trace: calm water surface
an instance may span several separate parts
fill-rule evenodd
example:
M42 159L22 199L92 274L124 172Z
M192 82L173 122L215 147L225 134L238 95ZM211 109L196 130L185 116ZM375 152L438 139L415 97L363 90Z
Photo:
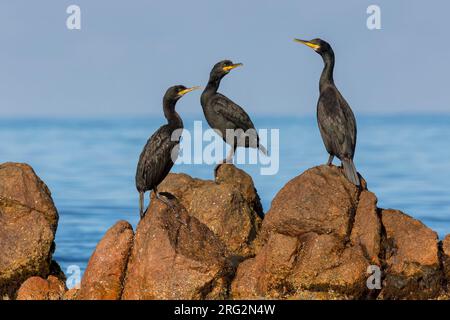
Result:
M138 199L134 184L134 175L138 157L148 137L161 123L161 119L155 116L154 120L138 118L99 120L56 119L0 120L0 161L28 162L49 187L60 214L60 219L57 233L55 258L65 270L70 265L75 264L84 269L95 246L107 229L120 219L129 220L134 227L138 220ZM358 170L367 180L371 191L377 193L380 207L400 209L419 219L439 233L441 237L450 231L450 116L364 116L358 118L359 127L358 144L355 160ZM276 176L261 176L257 165L239 166L252 175L266 211L276 193L287 181L312 166L325 163L327 158L314 117L297 118L260 118L255 121L257 128L280 128L280 170ZM196 177L212 179L213 165L179 165L174 168L173 172L184 172ZM185 119L185 128L192 128L194 119Z

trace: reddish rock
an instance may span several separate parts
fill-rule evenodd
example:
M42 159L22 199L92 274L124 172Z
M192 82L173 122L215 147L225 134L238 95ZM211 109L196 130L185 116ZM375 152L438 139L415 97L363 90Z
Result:
M58 214L52 200L51 195L46 185L37 177L32 168L24 164L5 163L0 166L0 292L0 298L5 297L13 298L16 291L22 282L33 276L39 276L46 278L50 272L51 258L54 247L53 242L58 219Z
M300 244L297 238L274 233L270 237L267 242L258 253L255 258L248 259L240 264L231 288L232 298L237 299L256 299L267 298L276 299L285 297L293 291L292 285L286 280L292 271Z
M208 180L195 179L185 174L170 174L159 187L159 192L167 192L175 196L186 209L189 215L194 217L207 226L214 234L218 236L230 251L238 255L249 256L252 252L251 244L260 228L262 212L262 208L251 177L243 171L232 165L221 165L218 170L216 182Z
M366 272L369 265L368 261L364 256L362 249L359 245L351 246L345 246L336 235L319 235L315 233L310 233L301 238L302 245L297 254L296 259L297 262L289 279L296 291L328 291L332 290L338 293L345 294L354 298L361 298L365 296L367 291L366 282L368 276Z
M427 299L436 297L441 289L442 277L442 272L440 265L438 250L438 239L437 234L420 222L405 214L399 211L393 210L382 210L382 222L386 231L387 242L386 253L386 275L381 293L379 298L384 299Z
M65 292L64 297L63 295L63 300L77 300L78 292L79 294L79 289L73 288Z
M442 255L444 271L445 276L447 284L447 289L450 293L450 234L444 238L444 239L442 243Z
M231 164L222 164L217 170L216 183L221 184L230 184L239 190L243 197L250 207L260 218L264 217L263 209L252 178L244 171L237 168Z
M231 165L224 165L219 168L216 182L195 179L183 174L170 174L158 190L173 194L174 210L154 198L144 219L140 221L134 238L132 227L122 220L108 230L91 257L81 284L81 289L66 290L63 280L64 275L52 258L53 242L58 216L47 188L27 165L5 164L0 167L0 297L14 298L18 287L17 298L38 300L117 299L360 299L377 297L381 299L448 299L448 292L444 293L444 284L450 283L450 235L438 244L437 235L420 222L398 211L378 209L376 196L367 190L364 179L361 191L347 181L340 168L324 166L311 169L289 182L276 196L261 228L262 210L259 199L250 176ZM373 263L382 267L383 282L381 291L371 291L366 287L367 267Z
M347 295L354 298L360 298L366 295L366 271L369 264L360 246L346 247L336 235L319 235L315 233L309 233L297 238L272 233L266 244L257 254L255 258L247 260L238 267L237 275L232 285L232 297L238 299L268 298L273 299L287 298L292 299L297 299L301 297L306 297L314 292L317 298L324 295L319 293L335 293L335 297Z
M15 202L23 206L34 210L42 214L48 222L53 232L56 232L59 216L56 208L51 197L51 193L45 183L40 179L29 165L20 163L5 163L0 165L0 198Z
M194 217L188 215L187 211L173 199L171 200L179 214L177 219L175 212L159 201L153 201L144 218L139 223L136 232L133 248L128 265L122 299L142 300L147 299L224 299L227 295L227 289L233 272L231 264L227 258L227 250L221 240L204 224Z
M376 200L373 194L364 190L362 193L345 178L340 169L335 167L321 166L309 170L300 176L290 181L277 195L273 201L272 206L263 223L262 231L256 256L239 265L236 276L232 284L232 297L238 299L269 298L277 298L295 299L303 297L323 297L326 292L334 297L361 298L367 295L366 281L368 276L366 272L371 260L377 261L380 250L380 222L377 215Z
M120 221L108 230L103 238L99 243L90 259L81 283L81 288L77 295L77 300L119 300L121 296L127 263L131 250L134 235L132 227L127 221Z
M333 290L330 290L325 292L321 291L302 291L297 293L289 298L289 300L351 300L351 297L347 296L343 294L334 292Z
M352 243L361 245L365 255L371 263L381 267L381 265L379 258L381 250L381 223L379 215L378 217L377 199L375 195L368 191L363 191L359 198L357 210L351 235L351 239Z
M332 166L321 166L310 169L287 183L278 193L274 199L271 207L264 220L262 231L264 239L270 231L296 237L309 232L315 232L319 234L327 234L332 233L344 239L349 236L358 201L359 191L354 185L347 180L339 168Z
M65 283L57 278L53 276L49 276L46 280L40 277L32 277L26 280L21 286L17 293L17 300L62 300L64 296L66 289Z

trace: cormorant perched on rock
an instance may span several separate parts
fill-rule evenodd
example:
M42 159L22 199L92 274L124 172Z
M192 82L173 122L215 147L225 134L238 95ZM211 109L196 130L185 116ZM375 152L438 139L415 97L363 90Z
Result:
M320 95L317 107L317 119L322 138L326 148L330 156L327 164L331 165L335 155L341 160L346 177L354 184L360 186L360 181L353 160L356 144L357 130L355 117L350 107L334 84L333 73L335 58L334 53L330 45L326 42L320 39L314 39L310 41L295 39L297 41L311 48L322 56L325 65L320 78Z
M201 103L205 117L208 123L223 139L227 143L231 146L230 154L225 158L222 163L231 163L236 147L257 148L267 156L267 151L264 146L259 143L259 139L255 127L250 118L243 108L238 105L225 96L218 92L221 80L226 75L232 70L243 65L240 63L235 64L229 60L223 60L215 65L211 71L208 83L201 96ZM217 173L217 169L220 165L219 163L214 172ZM227 140L227 130L229 136Z
M175 131L183 129L183 123L181 118L175 110L175 105L180 98L187 93L199 88L197 87L187 88L181 85L177 85L169 88L165 94L163 100L163 105L164 115L169 123L159 128L150 138L147 142L140 156L135 177L136 185L140 198L140 217L144 217L144 192L153 190L157 199L169 206L172 205L166 200L164 200L158 192L157 187L169 173L178 155L178 148L181 135L181 131L177 134L172 135Z

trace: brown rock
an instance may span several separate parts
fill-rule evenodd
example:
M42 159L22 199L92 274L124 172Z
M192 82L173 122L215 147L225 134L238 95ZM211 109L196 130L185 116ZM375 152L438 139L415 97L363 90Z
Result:
M277 194L268 213L263 221L262 234L256 256L240 264L231 288L232 297L238 299L269 298L297 299L304 298L319 299L328 296L347 298L361 298L367 295L366 281L368 276L367 268L371 259L377 262L380 251L380 222L377 214L376 197L365 189L362 193L344 177L339 167L320 166L309 170L291 181Z
M66 289L65 283L57 278L53 276L49 276L46 280L40 277L32 277L26 280L21 286L17 293L17 300L62 300L64 296Z
M450 234L446 236L442 242L442 254L444 271L447 284L447 289L450 293Z
M21 205L34 210L42 214L48 222L53 232L56 232L59 216L56 208L51 197L51 193L45 183L40 179L29 165L20 163L5 163L0 165L0 198L15 202Z
M22 282L32 276L40 276L46 278L50 272L51 257L54 247L53 242L58 219L58 215L47 186L39 179L28 165L23 164L5 163L0 166L0 250L1 254L0 261L0 299L8 296L12 298Z
M330 290L326 292L319 291L315 292L313 291L301 291L297 293L293 296L288 299L291 300L351 300L351 298L343 294L334 292L333 290Z
M358 202L359 190L347 180L340 169L336 167L320 166L308 170L285 185L278 193L274 199L271 207L264 220L262 231L263 237L266 238L268 233L275 232L295 237L310 232L321 234L333 233L343 239L348 237L351 229Z
M194 217L189 216L187 212L176 200L172 199L180 218L177 218L175 212L159 201L153 201L144 218L140 221L136 231L135 239L127 271L122 299L142 300L147 299L222 299L226 297L229 280L233 273L232 266L226 257L228 252L219 238L204 224Z
M258 261L259 254L254 258L250 258L242 262L238 266L237 271L233 280L231 287L230 298L235 299L249 300L254 299L261 299L270 298L270 296L265 294L262 290L259 290L260 276L259 274L261 270L257 268L259 265L263 265L262 258ZM275 295L278 296L278 292L275 292Z
M252 178L244 171L237 168L233 165L229 164L223 164L218 168L217 173L216 182L219 184L230 184L237 188L241 193L244 199L260 218L264 217L263 209Z
M380 262L379 258L381 249L381 223L379 215L378 217L377 198L373 193L365 190L360 195L356 214L351 235L351 239L352 243L361 245L366 257L374 264L380 266Z
M296 238L274 233L270 237L266 244L258 253L255 258L248 259L239 265L235 278L232 284L232 297L235 299L282 298L290 294L293 289L291 285L286 280L290 274L296 259L296 255L300 245L298 239Z
M369 263L365 257L361 247L357 245L348 247L343 244L337 236L333 235L319 235L314 233L310 233L301 238L302 245L296 257L297 262L289 279L296 291L328 291L332 290L338 293L345 294L354 298L362 298L366 293L366 283L367 275L366 273Z
M90 259L81 283L81 288L77 296L77 300L119 300L122 292L126 268L132 245L134 235L132 227L127 221L119 221L107 231L105 235L99 243Z
M65 292L64 297L63 295L63 300L77 300L78 292L79 294L79 289L75 288L73 288Z
M438 239L437 234L420 222L399 211L393 210L382 210L382 221L386 231L387 242L386 255L387 273L384 281L382 290L379 298L384 299L426 299L435 297L439 294L442 277L438 252Z
M359 298L366 294L366 271L369 264L360 246L345 247L337 236L331 235L321 235L310 233L297 238L272 233L265 246L258 253L255 258L247 260L238 267L237 275L232 285L232 298L239 299L268 298L273 299L298 299L312 294L317 297L321 297L325 293L332 293L336 296Z
M232 165L222 165L218 170L217 181L194 179L184 174L170 174L159 187L159 192L167 192L175 196L187 210L189 215L194 217L207 226L227 247L230 251L238 255L249 256L252 251L250 246L260 228L262 213L262 208L251 177L243 171Z

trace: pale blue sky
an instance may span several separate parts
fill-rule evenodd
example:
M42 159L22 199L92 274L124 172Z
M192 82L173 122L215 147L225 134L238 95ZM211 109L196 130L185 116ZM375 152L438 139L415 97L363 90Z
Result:
M175 84L204 85L214 62L227 58L244 63L245 67L231 73L223 82L222 91L248 110L251 115L265 115L277 113L285 115L315 114L322 60L313 51L291 41L295 37L308 38L320 37L330 42L335 50L337 61L335 76L336 83L357 114L374 113L450 112L450 66L449 23L450 1L394 0L308 0L248 0L134 1L79 0L75 1L51 0L30 1L20 0L2 0L0 4L0 108L2 116L100 116L161 114L161 98L167 87ZM82 31L70 31L65 28L66 8L71 4L80 5L82 12ZM369 4L378 4L382 11L382 30L369 31L366 26L366 10ZM179 105L180 114L201 116L198 92L185 97Z

